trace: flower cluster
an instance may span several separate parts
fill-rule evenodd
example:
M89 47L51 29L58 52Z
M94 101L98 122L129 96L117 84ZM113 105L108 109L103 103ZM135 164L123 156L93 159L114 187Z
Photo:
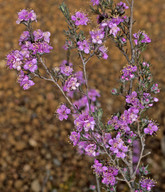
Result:
M144 91L143 96L141 100L144 107L145 105L145 108L148 108L153 106L153 102L158 102L158 98L155 97L153 98L150 93L145 93Z
M101 163L96 159L95 159L93 167L95 172L98 176L102 176L102 183L108 185L114 186L116 184L116 180L115 176L119 175L118 174L118 169L114 168L116 167L108 166L103 166L102 163Z
M158 128L156 124L150 120L148 125L147 126L144 130L145 135L146 134L150 134L151 135L157 131L158 131Z
M131 80L135 78L135 72L137 71L137 67L135 66L128 65L122 69L122 72L121 81L127 81Z
M113 35L115 38L116 36L117 34L119 30L120 32L120 29L117 25L117 24L112 21L110 21L108 25L110 29L109 33Z
M88 97L87 96L84 96L77 100L73 103L76 108L80 110L85 110L83 111L88 113L89 112L89 108L90 108L92 112L94 112L96 107L95 106L96 104L95 103L97 98L101 96L100 95L98 91L94 89L90 89L88 93ZM89 97L90 103L91 101L90 107L88 103L88 99Z
M122 9L122 10L130 8L125 4L126 3L121 2L117 4L117 9Z
M18 18L16 22L18 24L20 24L22 22L28 23L34 21L36 21L36 15L34 11L32 10L26 10L25 9L21 10L18 14Z
M32 33L29 27L29 31L24 31L21 35L19 40L19 44L21 48L20 50L15 50L8 54L7 57L7 67L8 65L10 69L15 69L20 72L18 75L18 80L20 84L25 90L30 88L34 83L31 79L30 75L31 73L35 73L38 69L38 54L42 55L44 53L49 53L51 49L54 49L49 45L50 39L50 32L43 32L39 29L35 31ZM36 15L33 10L29 11L24 9L18 13L18 17L17 24L22 23L29 26L32 21L36 21ZM24 75L23 71L27 71L28 75Z
M86 133L87 132L90 130L94 130L95 122L93 117L89 116L89 114L83 113L84 114L77 115L76 120L75 118L74 123L75 125L77 130L81 132L83 129Z
M57 109L57 113L60 121L62 121L64 118L66 120L68 118L68 114L72 113L70 112L72 111L63 104Z
M92 43L96 44L100 44L99 45L103 43L104 34L105 34L103 30L101 29L98 29L94 30L90 31L90 32Z
M151 191L152 189L155 185L155 181L150 179L143 178L140 182L141 188L144 190Z
M72 74L73 70L72 66L74 65L72 63L68 63L65 59L60 66L60 70L61 74L65 75L66 76L70 76Z
M71 18L74 22L76 26L83 25L87 25L87 24L89 20L87 16L85 16L87 15L83 13L79 11L74 14L76 15L72 15Z
M121 138L121 136L119 132L116 137L112 139L109 140L110 150L112 153L116 154L116 157L119 158L125 158L126 154L127 150L128 152L128 147L124 145L124 142Z
M31 79L30 81L30 78L27 74L26 76L22 70L21 70L18 76L18 84L19 82L21 87L22 86L24 90L27 90L28 89L35 84Z
M134 41L136 45L145 44L143 43L147 44L145 43L150 43L151 41L151 40L147 35L146 33L145 35L145 32L138 31L140 32L133 34L133 35L135 39Z
M151 91L155 93L156 94L160 92L160 88L159 90L158 85L157 83L155 84L153 84L152 88L151 86Z
M81 52L82 51L87 54L90 52L90 44L85 40L81 41L79 41L77 42L78 48Z
M80 83L79 83L77 78L73 76L69 77L65 82L65 84L63 88L64 91L68 92L76 90L80 85Z
M92 4L93 2L93 7L95 5L99 5L99 1L101 0L91 0Z

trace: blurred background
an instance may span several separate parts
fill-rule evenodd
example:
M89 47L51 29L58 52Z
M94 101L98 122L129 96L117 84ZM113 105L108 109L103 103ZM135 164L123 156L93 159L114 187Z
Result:
M35 79L36 85L25 91L18 85L16 81L17 76L15 71L7 69L6 64L6 56L12 49L19 49L18 43L19 37L25 28L21 25L16 25L17 14L21 9L28 8L32 8L36 13L38 22L33 24L34 29L40 28L42 31L51 31L51 44L54 48L51 54L45 56L47 64L53 66L59 66L63 59L66 59L66 54L63 48L65 38L63 31L66 27L65 20L58 7L62 0L0 0L0 192L38 192L42 191L49 192L83 192L88 191L90 185L95 183L95 177L93 176L91 167L93 159L78 154L73 146L69 142L68 136L73 127L72 119L65 122L60 122L54 114L60 102L66 102L55 86L48 82ZM165 30L165 4L164 0L139 0L135 2L134 17L136 21L134 28L134 33L140 29L145 30L152 40L152 42L143 55L146 60L151 62L153 75L156 82L160 83L161 92L158 96L160 101L153 108L149 113L150 117L159 123L160 129L155 137L147 137L147 148L152 150L152 155L148 156L146 160L149 164L152 176L157 182L156 192L165 192L165 90L165 38L164 34ZM101 97L100 101L105 111L104 115L105 121L114 113L122 110L122 104L120 98L111 95L111 89L119 84L118 80L121 68L126 65L126 61L119 51L115 48L113 43L109 41L108 45L109 49L108 53L109 57L107 61L94 58L87 66L90 87L99 89L101 93ZM79 9L89 12L89 0L65 0L72 14ZM79 65L78 55L72 54L72 63ZM91 26L96 25L96 20L92 19ZM124 187L122 191L127 191ZM90 32L88 27L87 32Z

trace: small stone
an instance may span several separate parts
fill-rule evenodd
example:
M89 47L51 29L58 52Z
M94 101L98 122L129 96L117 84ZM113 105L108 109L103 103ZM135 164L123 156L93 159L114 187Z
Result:
M0 181L2 182L6 179L6 175L3 173L1 173L0 176Z
M31 184L31 188L33 192L38 192L42 189L41 188L40 184L38 180L34 180Z
M23 183L24 182L20 180L16 180L14 184L14 185L16 189L20 189L22 187Z
M23 169L25 172L29 171L30 169L30 165L26 164Z
M29 143L32 147L36 147L37 146L37 142L33 139L29 139Z
M60 166L61 164L59 160L55 158L53 161L53 162L56 166Z
M27 143L20 141L16 143L15 146L17 151L22 151L24 148L25 150L26 144Z

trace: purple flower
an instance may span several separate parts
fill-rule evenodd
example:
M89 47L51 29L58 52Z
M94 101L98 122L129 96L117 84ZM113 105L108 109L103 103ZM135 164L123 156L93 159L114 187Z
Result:
M115 128L116 131L120 126L119 122L120 124L118 117L119 116L113 116L111 120L108 121L108 125L110 125Z
M154 122L150 121L148 125L144 130L145 135L146 134L150 134L151 135L158 130L158 128L156 124Z
M20 71L21 70L21 66L23 63L23 57L20 51L18 50L14 50L16 51L13 51L7 55L7 64L11 70L12 68L17 70Z
M121 2L117 4L117 8L120 9L118 8L123 9L128 9L129 8L125 3Z
M91 0L91 2L93 3L93 7L95 5L99 5L100 0Z
M126 102L132 105L133 105L134 109L134 110L137 109L135 110L144 109L144 107L141 103L137 97L137 93L135 91L130 94L132 95L127 95L126 98ZM135 111L133 112L136 113Z
M84 53L88 54L90 51L90 44L85 40L81 41L79 41L77 42L78 48L80 51L84 51Z
M87 16L85 16L87 15L79 11L74 14L76 15L72 15L71 18L75 23L75 25L79 26L80 25L87 25L87 23L89 20Z
M107 52L107 48L105 46L101 46L100 48L99 46L100 55L103 59L107 59L108 57L107 53L105 52Z
M123 129L123 127L126 132L130 130L130 127L129 129L128 124L131 124L136 121L138 117L139 109L134 107L130 107L127 111L126 109L122 115L121 114L120 121L120 125L121 127L119 128Z
M82 71L78 71L74 74L80 84L80 85L85 83L84 76Z
M135 66L128 65L122 69L122 73L121 80L124 81L128 81L135 78L135 74L133 74L137 71L137 67Z
M100 97L99 91L95 89L90 89L88 92L88 96L91 101L95 102L97 97Z
M97 44L102 44L102 41L104 37L104 31L101 29L98 29L90 31L91 39L92 39L92 43Z
M104 184L114 186L116 184L116 180L115 176L118 175L118 170L115 168L110 166L107 168L109 169L103 172L103 176L101 177L103 177L102 182Z
M66 120L68 118L68 114L72 113L70 112L72 111L63 104L57 109L58 116L60 121L62 121L64 118Z
M20 52L23 57L27 59L28 58L30 57L30 53L28 49L26 48L22 48Z
M78 141L78 145L77 143L79 152L81 154L85 153L84 152L84 150L87 145L87 141L80 141L79 143Z
M127 112L128 116L127 115L128 119L129 124L131 124L136 121L138 117L139 109L134 107L130 107L128 110L128 114Z
M35 72L37 69L38 68L37 63L37 59L35 58L30 59L32 60L27 60L24 66L25 71L26 70L29 70L31 72Z
M85 149L86 154L90 156L98 156L99 155L99 151L98 153L97 150L96 144L90 144L86 146Z
M50 34L51 36L50 32L46 31L48 32L44 32L43 35L44 41L48 43L50 42Z
M79 115L78 115L74 121L74 123L78 131L82 131L84 128L85 132L87 132L91 129L92 130L94 130L95 124L94 118L89 115L90 114L83 113Z
M74 106L76 106L76 108L80 109L86 106L88 102L87 96L85 96L83 97L78 100L77 99L74 103L73 102Z
M115 38L118 32L119 30L120 32L120 28L116 26L118 25L116 24L111 21L110 20L108 27L109 25L110 30L109 34L110 33L111 35L112 33Z
M29 76L25 75L23 71L20 71L20 74L18 76L18 83L20 83L20 86L23 86L23 89L26 90L28 89L35 84L32 80L29 79Z
M126 98L126 102L132 104L134 106L136 106L138 104L139 100L137 97L137 93L134 91L130 94L132 95L127 95Z
M25 42L21 45L21 49L30 49L30 48L32 45L33 44L29 41L23 41Z
M107 167L102 165L102 163L100 163L96 158L94 161L94 165L92 166L94 169L94 170L98 176L99 175L103 173L102 172L107 170L108 168Z
M22 45L24 42L25 41L29 40L30 36L29 31L24 31L21 35L19 41L19 45Z
M145 179L144 177L140 182L140 184L143 190L151 191L152 189L155 185L155 181L147 178Z
M36 29L38 30L33 32L34 37L34 41L37 41L43 38L43 33L40 29Z
M112 138L110 133L104 133L103 137L102 135L102 140L106 148L109 148L109 144L108 143L111 138Z
M117 138L110 139L109 141L110 147L111 145L110 149L115 155L116 153L116 157L121 158L125 158L126 154L124 154L128 151L128 147L124 145L124 143L122 139L120 138L120 134L118 133L116 137Z
M141 100L144 107L145 106L147 108L152 106L154 101L154 100L150 93L145 93L144 91L143 96Z
M113 17L109 23L109 24L112 23L118 25L122 22L124 22L124 18L123 18L119 16L115 17Z
M78 143L80 139L80 133L78 132L73 131L73 133L72 131L70 136L71 137L69 137L71 141L72 141L74 146L76 146Z
M138 31L140 32L133 34L133 35L135 39L134 41L136 45L143 43L150 43L151 41L151 40L147 35L146 33L145 35L145 32Z
M24 10L21 10L18 14L18 18L16 22L18 24L20 24L22 22L29 22L36 21L36 15L34 11L32 9L31 11L23 9Z
M50 41L50 34L51 36L50 32L41 32L43 31L39 29L33 32L34 37L34 41L38 41L38 40L47 42L48 44Z
M72 74L73 70L72 65L74 64L70 63L67 63L67 61L65 59L60 66L60 72L64 75L66 76L70 76Z
M50 50L54 48L51 46L46 42L39 42L35 43L31 44L32 45L28 48L33 51L33 55L34 54L40 53L38 54L50 53Z
M94 172L95 171L97 175L101 175L103 179L102 178L102 183L108 185L114 186L116 183L115 175L116 177L118 174L118 169L115 169L117 168L111 166L107 167L108 166L103 166L102 163L101 163L96 159L95 158L94 165L92 167L94 168Z
M74 91L80 86L80 83L79 83L77 78L75 77L71 77L67 79L64 85L63 90L67 92Z

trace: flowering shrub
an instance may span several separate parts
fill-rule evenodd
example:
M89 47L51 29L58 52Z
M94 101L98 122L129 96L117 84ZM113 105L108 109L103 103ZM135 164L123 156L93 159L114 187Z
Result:
M18 73L18 81L25 91L35 84L33 79L36 77L52 82L58 87L65 98L67 103L61 104L57 110L58 117L60 121L68 119L68 116L72 115L74 124L74 129L70 134L70 139L74 146L77 146L78 152L95 158L94 163L92 167L97 179L97 191L100 192L102 186L111 192L116 191L117 183L124 182L128 185L130 192L140 192L151 191L155 185L155 181L146 177L149 173L148 166L142 165L142 159L150 153L145 153L145 139L147 135L154 135L158 130L157 124L146 116L145 112L153 106L154 102L158 102L158 99L153 95L160 92L158 84L154 82L150 70L150 64L142 58L142 52L151 41L147 34L142 30L132 34L132 30L134 21L133 16L133 8L134 0L123 2L115 3L109 0L91 0L91 11L98 16L96 17L98 25L95 29L91 29L87 38L79 27L81 24L86 26L90 24L90 20L85 12L79 11L71 15L66 5L64 3L59 7L68 22L68 30L65 31L66 39L64 48L69 54L72 49L76 50L82 62L82 71L74 71L74 65L69 61L69 57L58 66L52 69L48 68L43 59L43 55L50 52L53 48L50 44L50 32L44 32L39 29L35 31L32 30L32 24L37 18L34 10L21 10L18 14L17 24L25 24L26 30L21 35L19 40L20 50L15 50L8 54L7 59L7 66L11 69L15 69ZM127 65L121 70L120 83L119 87L112 90L113 95L119 95L125 99L125 110L120 113L112 115L106 123L102 121L103 112L98 101L100 94L98 90L89 87L86 68L87 64L95 55L99 58L108 59L108 50L104 43L111 39L127 60ZM42 74L40 69L42 66L47 74ZM130 8L130 16L124 13ZM127 52L130 48L130 54ZM103 184L100 186L99 181Z

